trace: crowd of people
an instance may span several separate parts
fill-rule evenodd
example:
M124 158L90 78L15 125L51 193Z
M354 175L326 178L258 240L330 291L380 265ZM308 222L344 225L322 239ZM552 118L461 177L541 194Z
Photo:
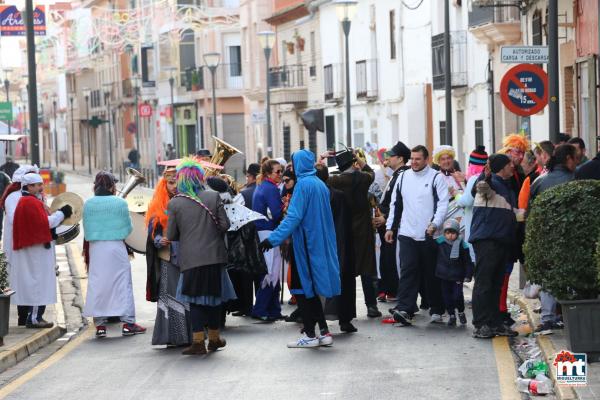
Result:
M146 250L147 272L146 300L158 304L152 339L152 345L186 346L182 354L201 355L227 346L221 335L228 314L270 322L281 320L302 324L302 336L286 345L291 348L309 348L334 344L328 321L338 321L342 333L358 332L352 321L356 318L356 279L360 277L367 317L410 327L417 313L429 313L430 324L466 325L464 283L472 281L473 337L516 336L507 306L508 283L515 262L524 263L522 247L528 210L535 206L535 198L547 189L574 179L600 179L600 158L586 159L585 143L579 138L562 137L559 144L543 141L532 146L523 135L513 134L504 137L502 150L489 156L481 145L470 154L464 173L458 163L455 149L446 145L437 147L431 156L425 145L410 147L401 142L373 154L378 165L371 168L363 155L351 149L321 154L318 158L308 150L296 151L289 160L268 158L247 167L244 188L206 167L207 151L165 168L146 214L147 238ZM15 170L0 202L6 214L3 245L10 264L11 287L18 292L13 299L19 309L19 325L35 328L51 326L43 318L45 306L56 302L54 264L55 228L73 213L69 205L51 214L43 201L43 182L36 166L23 166ZM84 254L89 276L84 316L93 317L97 339L107 336L107 323L112 319L121 320L124 337L147 332L136 321L129 250L124 241L133 229L126 201L116 195L117 177L103 170L94 177L94 196L85 202L83 212ZM562 328L562 322L555 298L541 288L542 322L537 331ZM282 314L281 298L286 283L296 310L288 316ZM389 317L384 317L377 304L390 304ZM337 171L331 173L328 164L336 163Z

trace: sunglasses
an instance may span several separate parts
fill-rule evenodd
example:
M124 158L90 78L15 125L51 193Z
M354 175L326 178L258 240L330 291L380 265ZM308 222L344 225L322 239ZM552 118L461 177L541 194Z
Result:
M280 175L284 172L281 170L276 170L272 172L275 174L276 174Z
M284 183L288 183L292 180L289 178L284 178L283 181Z

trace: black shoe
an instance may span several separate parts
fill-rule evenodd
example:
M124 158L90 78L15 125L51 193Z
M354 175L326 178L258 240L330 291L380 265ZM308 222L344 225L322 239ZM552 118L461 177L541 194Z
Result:
M241 311L236 311L235 313L234 311L231 315L235 317L242 317L246 315L246 313Z
M407 312L403 311L394 311L393 316L394 320L398 323L402 324L404 326L411 326L412 324L411 318Z
M457 325L457 319L455 315L450 315L450 316L447 322L447 325L451 327Z
M481 327L476 329L473 333L473 337L476 338L489 339L495 337L496 335L489 326L485 325L481 326Z
M22 319L18 319L18 326L25 326L27 325L27 321L26 317Z
M340 322L340 329L342 332L349 333L353 333L357 332L357 328L350 322Z
M495 335L500 336L510 337L514 337L518 336L518 332L512 330L509 326L505 325L501 325L497 327L494 330Z
M392 315L394 314L394 312L400 311L395 307L392 308L388 309L389 314Z
M376 305L375 306L371 306L367 307L367 316L370 318L377 318L382 316L382 314L378 309Z
M466 316L464 312L459 312L458 315L459 320L462 325L466 325L467 324L467 320Z

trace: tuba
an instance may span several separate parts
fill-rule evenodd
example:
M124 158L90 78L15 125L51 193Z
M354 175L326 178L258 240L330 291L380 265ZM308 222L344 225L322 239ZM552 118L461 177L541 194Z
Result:
M125 199L132 190L138 185L146 181L145 177L138 171L130 167L126 169L127 174L129 177L127 181L124 186L117 196Z
M215 145L212 158L211 157L210 163L223 167L226 163L233 155L238 154L244 154L241 151L224 141L214 136L213 137L214 142L215 140ZM213 168L205 167L206 172L207 172L206 176L214 176L219 175L219 171Z
M147 240L145 221L145 216L150 200L148 197L143 195L128 197L135 187L146 181L145 177L138 171L132 168L127 168L126 171L129 177L125 184L117 196L127 200L131 219L133 225L133 229L130 235L125 240L125 242L135 253L146 254L146 238Z

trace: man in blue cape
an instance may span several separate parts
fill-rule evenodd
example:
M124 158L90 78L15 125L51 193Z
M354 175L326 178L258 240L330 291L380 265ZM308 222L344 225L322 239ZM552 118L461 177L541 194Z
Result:
M300 150L292 155L292 161L297 181L286 216L277 229L261 243L261 249L265 250L280 245L291 235L293 243L294 266L297 271L303 295L296 295L303 320L305 335L294 342L289 343L287 347L303 348L332 345L333 341L328 329L321 326L321 331L318 337L315 332L315 323L325 321L320 296L327 298L339 295L341 289L335 230L330 203L329 189L316 175L314 154L307 150Z

